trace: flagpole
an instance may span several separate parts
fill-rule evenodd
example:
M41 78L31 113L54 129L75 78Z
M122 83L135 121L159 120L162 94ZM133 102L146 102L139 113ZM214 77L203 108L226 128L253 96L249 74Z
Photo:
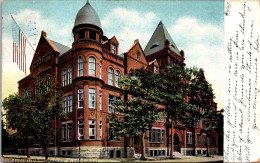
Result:
M39 56L36 51L33 47L29 41L29 40L24 33L16 21L12 15L13 14L9 14L11 15L11 17L16 24L23 35L28 42L31 47L36 55ZM26 75L26 67L25 68L25 77ZM26 61L26 55L25 57L25 63ZM26 62L25 65L26 66Z
M21 31L28 42L29 44L36 54L37 54L35 50L31 44L30 43L28 39L24 33L21 29L20 27L11 14L10 14L12 18L17 25L20 31Z

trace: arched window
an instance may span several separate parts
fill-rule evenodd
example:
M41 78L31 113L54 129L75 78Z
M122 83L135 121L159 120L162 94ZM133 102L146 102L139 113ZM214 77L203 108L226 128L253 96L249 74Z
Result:
M116 69L115 80L115 86L118 87L119 85L120 72L117 70Z
M113 78L114 74L113 69L111 68L109 68L109 72L108 76L109 74L108 79L108 83L109 85L113 85L114 80L114 76Z
M99 67L99 71L100 79L102 78L102 61L100 61Z
M78 59L78 76L83 76L83 59L84 58L80 57Z
M95 75L95 58L94 57L90 57L89 60L89 75Z
M68 69L68 84L71 84L72 82L72 68L70 66Z
M63 70L62 73L62 85L63 87L66 86L66 70Z

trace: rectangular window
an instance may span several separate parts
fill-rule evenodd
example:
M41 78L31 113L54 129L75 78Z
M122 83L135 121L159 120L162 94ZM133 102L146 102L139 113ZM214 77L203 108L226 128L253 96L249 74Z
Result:
M78 108L83 108L84 105L83 100L83 89L78 89Z
M191 132L187 132L186 135L186 143L188 144L192 144L192 133Z
M156 130L155 129L151 130L153 131L153 140L152 138L153 142L152 140L153 143L156 142Z
M95 108L95 89L91 88L89 90L89 108Z
M118 102L121 101L121 98L118 96L109 95L109 106L108 104L109 107L108 112L110 113L114 113L114 105L113 107L114 102Z
M201 138L200 134L197 134L197 145L201 145Z
M109 113L113 113L113 108L114 96L113 95L109 95L109 107L108 111Z
M161 139L161 143L164 143L164 129L162 129L161 134L162 134Z
M68 98L68 112L72 112L72 95L69 95Z
M89 30L89 38L95 40L96 40L96 32L92 30Z
M200 155L201 155L201 150L197 150L197 154Z
M62 139L63 141L67 141L67 135L66 137L67 132L66 128L66 124L62 124Z
M68 141L72 141L72 123L68 123Z
M67 96L63 97L63 109L66 114L67 112L67 97L65 97Z
M157 143L160 143L161 141L161 134L160 130L161 129L157 130Z
M95 121L93 120L89 120L89 139L93 139L91 140L95 139Z
M101 111L102 109L102 91L99 91L99 105L100 103L99 107Z
M68 68L68 84L71 84L72 82L72 68L70 68L72 67Z
M78 120L78 140L83 140L84 138L84 125L83 120Z
M202 145L204 145L205 147L206 143L206 135L202 135Z
M101 141L102 138L102 121L100 121L99 124L99 137Z
M112 45L112 53L115 54L116 54L116 46L112 44L111 47Z

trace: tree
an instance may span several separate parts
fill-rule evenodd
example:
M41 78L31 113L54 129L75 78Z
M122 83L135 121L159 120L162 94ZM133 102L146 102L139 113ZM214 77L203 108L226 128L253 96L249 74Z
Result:
M36 131L35 135L37 138L41 143L42 148L44 149L45 157L46 161L48 158L48 146L50 142L54 139L54 135L55 133L52 122L54 120L54 116L55 117L65 118L65 114L62 107L62 99L61 92L56 88L54 86L53 80L50 75L46 75L46 76L36 78L36 93L32 98L31 107L35 109L36 111L36 115L34 119L35 125L37 125L36 129L34 130Z
M60 91L54 87L53 81L50 75L39 77L36 80L36 84L35 89L36 91L34 96L28 97L21 97L16 94L9 95L3 102L3 106L6 111L6 116L8 124L8 127L18 131L17 132L18 136L22 137L26 145L27 151L27 158L30 158L29 145L29 136L37 137L41 144L44 149L45 155L45 159L48 160L48 154L47 150L49 143L53 138L54 132L52 121L55 116L63 118L65 114L62 108L62 99Z
M172 66L169 66L160 73L154 73L148 70L143 69L131 71L127 77L125 77L121 80L123 84L122 87L126 92L134 97L139 97L154 103L162 105L165 107L162 109L157 109L157 112L161 112L163 111L167 119L166 126L170 125L172 133L171 134L171 143L170 158L173 158L174 142L174 135L173 130L174 126L181 122L184 124L188 123L189 118L191 114L195 110L193 105L187 103L186 96L185 91L186 93L186 82L187 74L186 70L182 67Z
M203 124L206 125L206 129L201 130L202 132L206 132L206 140L207 152L207 156L209 156L208 151L208 140L209 132L216 129L216 125L212 125L218 120L217 110L216 112L212 107L212 104L214 96L213 90L211 86L205 78L203 69L198 70L195 66L194 68L187 69L190 76L190 77L188 81L189 82L187 92L188 97L189 95L189 103L194 105L198 108L195 110L199 111L197 113L193 113L193 121L189 127L192 128L193 134L192 133L193 139L193 155L195 155L195 133L194 124L196 120L200 120L201 119L203 120ZM200 108L202 108L203 112L200 112Z
M157 91L148 86L148 82L144 82L144 80L150 80L154 77L152 73L143 69L139 71L133 71L128 75L123 77L120 81L120 86L131 96L128 100L115 103L114 108L116 114L114 114L110 117L109 122L112 132L114 132L116 137L124 136L129 135L141 136L141 145L142 149L140 160L146 160L145 155L145 133L152 127L152 123L159 118L158 109L155 102L150 99L154 99L153 98Z
M6 118L8 123L8 127L14 130L17 130L17 133L22 139L26 145L27 152L27 156L28 160L30 158L29 145L29 136L35 135L35 131L34 118L36 116L35 112L36 110L30 107L31 103L30 99L21 97L16 93L10 95L6 98L4 99L3 103L3 107L6 112Z

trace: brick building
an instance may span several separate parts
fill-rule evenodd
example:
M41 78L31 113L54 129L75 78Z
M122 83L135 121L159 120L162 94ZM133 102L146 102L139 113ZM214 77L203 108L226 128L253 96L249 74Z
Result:
M148 68L153 71L157 72L166 65L171 64L185 66L184 59L184 52L178 49L162 22L159 22L152 36L145 49L143 50L138 40L135 40L129 50L122 54L118 54L119 43L115 36L109 39L104 36L99 17L88 1L78 12L77 14L72 32L74 36L74 41L71 48L49 39L46 33L42 31L37 47L36 51L31 63L29 75L19 81L19 92L20 96L29 96L34 94L34 83L35 77L48 74L52 76L57 87L62 89L63 95L63 103L64 111L67 113L68 119L60 122L56 122L58 131L55 141L51 143L49 150L50 155L72 156L78 157L80 151L81 157L104 157L108 158L117 157L123 157L125 154L124 146L127 146L127 155L130 157L137 153L140 153L140 139L137 137L121 138L118 140L113 140L113 134L109 129L109 125L107 119L113 111L113 102L116 100L124 100L123 90L118 87L118 81L121 76L128 73L131 69ZM167 139L167 134L165 125L165 120L154 122L152 129L146 133L146 152L148 156L166 156L169 145ZM176 154L180 154L187 155L191 154L192 146L191 132L187 129L181 126L177 126L174 130L174 147ZM196 141L196 154L206 154L205 135L200 133L200 129L204 127L201 121L195 125ZM213 154L217 154L217 133L213 133L211 137L210 149ZM31 149L31 155L42 155L43 151L38 143L36 138ZM20 153L24 152L24 149L19 149ZM215 110L217 105L213 102Z

